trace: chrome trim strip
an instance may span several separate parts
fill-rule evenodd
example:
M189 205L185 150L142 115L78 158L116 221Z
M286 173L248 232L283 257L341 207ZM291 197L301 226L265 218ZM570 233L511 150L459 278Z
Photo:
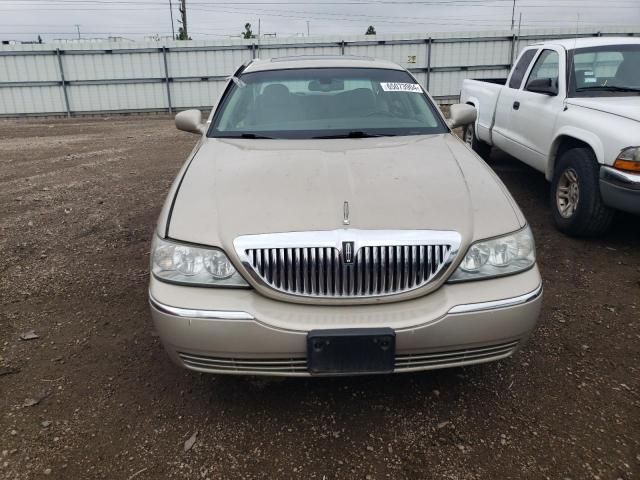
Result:
M452 314L473 312L491 310L508 307L524 304L532 301L540 297L543 291L542 282L535 290L526 294L519 296L500 300L467 304L458 305L451 308L448 312L448 314Z
M600 179L614 185L633 190L640 190L640 174L636 174L619 170L606 166L602 166L600 170Z
M256 320L250 313L240 311L205 310L180 308L167 305L161 303L149 295L149 302L152 307L163 313L185 318L192 318L216 320Z

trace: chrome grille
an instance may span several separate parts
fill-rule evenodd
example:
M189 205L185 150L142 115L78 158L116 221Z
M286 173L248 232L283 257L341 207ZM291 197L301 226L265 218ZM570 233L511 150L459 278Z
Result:
M286 237L293 234L275 234L279 239L258 246L255 242L235 242L245 266L257 280L278 291L292 295L331 298L375 297L400 293L419 288L434 280L449 263L457 251L458 246L454 241L431 243L426 238L410 238L406 244L390 244L394 233L387 233L387 237L376 238L371 232L360 240L357 233L347 230L338 237L323 242L321 237L316 245L278 245L278 240L285 244L291 243ZM353 255L343 254L349 250L356 251ZM335 236L336 232L317 232L321 234L331 233Z

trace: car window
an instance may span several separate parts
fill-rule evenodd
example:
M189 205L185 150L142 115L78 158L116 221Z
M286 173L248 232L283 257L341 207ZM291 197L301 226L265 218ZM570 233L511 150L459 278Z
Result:
M232 83L215 114L208 136L217 137L319 138L330 136L350 135L355 132L359 135L415 135L448 132L447 128L433 104L416 81L404 70L357 68L307 68L249 72L241 75L238 81Z
M557 52L553 50L543 50L536 61L532 69L526 84L527 87L533 80L550 78L557 81L559 76L559 56Z
M638 95L640 91L640 44L616 44L578 49L570 52L570 96L599 96Z
M536 52L536 49L531 49L524 52L513 69L513 71L509 83L508 87L515 89L519 89L525 74Z

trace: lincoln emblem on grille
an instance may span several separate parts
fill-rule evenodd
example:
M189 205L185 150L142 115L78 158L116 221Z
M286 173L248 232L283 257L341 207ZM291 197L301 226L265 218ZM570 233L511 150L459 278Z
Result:
M344 263L349 264L353 263L354 255L354 242L343 242L342 245L342 251Z

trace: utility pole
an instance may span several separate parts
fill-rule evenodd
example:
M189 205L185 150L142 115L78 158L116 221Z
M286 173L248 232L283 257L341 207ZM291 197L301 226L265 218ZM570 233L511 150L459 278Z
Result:
M260 41L261 35L261 20L259 17L258 22L258 42Z
M307 25L307 37L311 36L310 35L310 23L307 19L306 23Z
M75 24L75 25L77 32L77 38L80 39L81 39L80 26L79 24Z
M179 10L181 14L182 21L181 21L184 39L187 40L189 39L188 33L187 18L186 4L186 0L180 0L181 2L181 6Z
M515 24L515 10L516 0L513 0L512 12L511 23L511 31L513 32Z
M169 0L170 14L171 21L172 35L172 40L175 40L175 33L174 22L172 6L172 0Z

